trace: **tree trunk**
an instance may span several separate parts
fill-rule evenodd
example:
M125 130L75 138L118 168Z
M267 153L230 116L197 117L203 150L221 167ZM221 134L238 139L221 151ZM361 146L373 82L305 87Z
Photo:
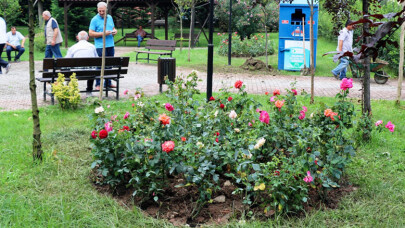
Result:
M265 35L265 52L266 64L266 68L269 69L268 56L268 41L267 30L267 26L266 24L268 16L266 12L265 6L262 6L262 9L264 17L264 21Z
M34 12L33 0L29 0L28 4L29 10L29 68L30 80L29 84L31 96L32 111L33 123L33 161L42 161L42 152L43 154L42 148L41 137L40 120L36 92L35 76L34 55L34 41L35 37Z
M190 25L189 40L188 55L188 59L189 63L191 60L191 56L190 58L191 52L191 48L192 44L194 47L193 38L194 29L195 13L195 0L192 1L191 12L191 21Z
M180 19L180 52L182 51L183 45L183 33L182 18L182 10L180 10L180 15L179 13Z
M362 92L363 92L362 100L363 110L363 114L366 114L367 116L371 115L371 110L370 89L370 57L367 51L366 52L366 57L364 60L364 67L363 88ZM363 0L363 11L364 15L368 15L368 8L369 8L367 0ZM367 23L363 23L363 33L368 34L369 32L369 24ZM363 38L363 43L368 43L369 38L367 37Z
M314 102L314 73L315 75L314 60L315 56L314 55L314 31L313 27L314 5L313 0L311 0L310 11L310 52L310 63L311 81L311 94L310 103L313 104Z
M42 0L38 0L37 5L38 3L38 19L39 27L42 28L44 27L44 22L42 17L43 9L43 4Z
M396 104L399 105L400 105L401 99L401 95L403 78L404 56L404 38L405 28L405 24L404 22L401 26L400 41L400 54L399 67L398 84L397 91L397 95ZM405 7L405 1L402 5L402 7Z
M103 35L103 42L102 57L102 61L100 79L100 89L99 98L101 102L103 96L104 82L105 61L105 53L106 33L106 27L107 15L108 9L107 9L104 15ZM109 0L107 0L107 5L108 7ZM108 89L107 87L106 89Z

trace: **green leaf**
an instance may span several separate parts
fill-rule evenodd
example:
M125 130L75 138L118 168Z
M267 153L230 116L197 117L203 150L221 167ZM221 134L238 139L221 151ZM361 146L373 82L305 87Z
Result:
M260 165L258 164L252 164L253 169L256 171L260 171L261 169L260 170Z

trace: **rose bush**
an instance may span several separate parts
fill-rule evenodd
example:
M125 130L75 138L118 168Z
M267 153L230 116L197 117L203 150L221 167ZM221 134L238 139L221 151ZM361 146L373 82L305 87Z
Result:
M240 36L236 32L232 36L232 51L231 55L237 57L250 57L263 56L266 52L265 47L266 41L265 34L260 34L254 35L250 38L246 38L242 40ZM228 48L229 44L228 39L229 38L228 34L221 33L216 34L221 37L221 41L218 50L218 54L225 56L228 55ZM274 54L274 49L272 41L268 40L268 55Z
M93 147L94 160L92 167L97 175L97 181L102 184L131 186L135 189L133 194L140 199L139 203L151 199L158 201L165 194L164 189L174 178L179 188L197 188L199 195L196 205L197 209L211 202L217 190L221 189L220 180L228 180L237 188L233 193L239 195L247 206L260 206L264 212L273 210L281 213L300 210L309 197L308 190L315 189L321 193L326 189L339 187L339 181L354 152L348 129L353 127L354 106L345 100L350 89L341 90L333 107L324 107L306 116L307 108L298 102L295 88L282 94L278 90L274 92L273 102L269 101L264 105L247 96L243 82L238 80L232 88L225 88L208 102L195 99L194 95L200 92L196 89L198 77L194 72L185 78L178 77L175 82L166 81L169 90L165 94L170 103L138 97L138 104L120 113L110 113L106 111L94 113L94 133L89 134ZM230 94L233 89L237 94ZM389 124L388 129L394 128ZM106 136L101 138L105 131Z

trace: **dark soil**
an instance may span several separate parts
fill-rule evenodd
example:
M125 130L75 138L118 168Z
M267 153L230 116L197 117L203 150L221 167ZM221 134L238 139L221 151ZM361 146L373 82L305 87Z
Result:
M179 188L175 186L184 181L180 178L172 178L169 185L165 189L165 196L159 198L159 204L152 200L145 201L141 203L141 200L132 196L134 189L123 186L113 189L107 185L94 185L99 192L110 194L124 207L129 208L136 206L140 207L146 214L155 218L165 219L174 225L178 226L187 224L191 226L195 226L205 224L225 224L231 219L240 217L246 209L243 204L240 195L232 195L235 188L229 181L222 179L220 181L222 188L214 193L212 200L219 196L225 197L225 202L216 202L208 203L203 206L197 216L191 218L190 216L196 206L196 202L199 196L197 187L193 186ZM304 204L304 208L307 213L315 209L337 209L341 197L357 189L346 181L342 181L340 188L333 189L323 194L328 196L322 199L315 189L310 189L308 202ZM264 215L263 208L257 206L249 209L255 213L255 218L266 219L273 216L275 213L272 209ZM304 211L296 216L305 216Z

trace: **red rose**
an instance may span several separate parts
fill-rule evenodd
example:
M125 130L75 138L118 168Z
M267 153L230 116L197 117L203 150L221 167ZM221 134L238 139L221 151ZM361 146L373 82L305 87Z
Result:
M186 137L181 137L181 139L184 143L186 141Z
M224 107L224 104L221 103L220 106L221 109L224 109L225 105Z
M94 139L98 138L97 137L98 132L94 130L93 130L91 134L91 137Z
M123 126L123 130L130 131L130 128L127 126Z
M167 141L163 143L162 146L162 150L167 153L168 153L174 150L175 144L173 141Z
M232 101L234 99L232 97L228 97L228 101Z
M279 89L275 89L273 92L274 97L275 96L280 95L280 90Z
M99 133L99 138L102 139L106 138L108 136L108 132L107 131L103 129L103 131L102 129Z
M214 101L215 99L212 95L209 100L210 101Z
M316 165L318 165L318 161L316 160L314 161Z
M240 89L242 87L243 83L242 81L238 80L239 81L236 81L234 86L236 87L234 88Z
M270 92L265 92L265 95L268 95L269 93Z
M221 134L218 132L215 133L217 137L218 136Z
M217 137L215 140L218 144L219 140Z
M278 170L274 172L274 176L279 176L280 174L280 170L279 172Z

